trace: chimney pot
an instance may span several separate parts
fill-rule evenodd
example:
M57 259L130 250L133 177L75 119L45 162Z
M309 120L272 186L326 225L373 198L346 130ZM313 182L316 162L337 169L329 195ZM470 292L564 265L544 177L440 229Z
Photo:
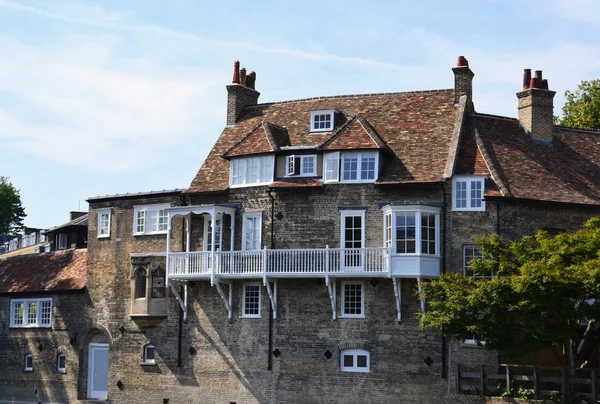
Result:
M260 93L255 90L256 73L252 72L247 77L245 68L240 69L240 65L239 61L235 61L234 66L234 72L233 83L226 86L228 94L227 105L227 126L234 126L237 122L241 112L245 107L255 105L257 104Z
M536 70L535 73L535 78L540 81L541 84L542 78L542 70Z
M249 74L247 77L247 84L248 88L255 89L256 73L253 71L249 73Z
M468 61L464 56L459 56L457 60L457 66L452 68L454 75L454 103L458 104L462 96L466 96L467 100L465 106L467 111L473 112L474 108L472 98L472 82L474 75L473 71L469 68Z
M239 61L235 61L234 64L234 70L232 83L236 83L239 84L240 82L240 63Z
M240 84L246 87L247 85L246 69L245 68L241 68L240 71Z
M549 89L548 82L547 78L542 80L542 84L541 88L547 90Z
M523 90L530 88L531 76L531 69L524 69L523 80Z

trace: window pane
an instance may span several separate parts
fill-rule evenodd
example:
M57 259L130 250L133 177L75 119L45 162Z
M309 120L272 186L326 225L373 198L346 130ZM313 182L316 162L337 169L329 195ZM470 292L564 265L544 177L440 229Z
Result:
M29 302L28 305L28 316L27 323L30 324L36 324L37 322L37 302Z
M65 366L66 358L64 354L60 354L58 357L58 364L57 366L59 370L61 370L65 369Z
M13 308L14 324L17 325L22 325L24 318L23 320L24 307L23 302L14 302L13 304Z
M344 355L344 357L343 361L344 367L353 367L354 365L354 359L353 355Z
M416 225L415 227L416 219L414 213L396 213L396 249L397 253L416 253Z
M146 360L149 361L154 361L155 357L155 348L152 346L147 346L146 349Z
M135 298L145 298L146 296L146 281L147 275L146 270L142 268L138 268L136 271L135 288Z
M260 285L245 285L244 315L259 315L260 297Z
M47 326L51 324L51 301L42 301L41 303L40 301L41 317L41 324L39 325L46 326Z
M362 315L362 284L344 284L344 300L343 315Z
M467 206L467 182L465 181L456 181L455 184L455 202L456 208L466 208Z
M152 298L165 298L165 276L161 270L153 271L152 280Z
M357 358L357 367L367 368L367 356L362 355L358 355Z

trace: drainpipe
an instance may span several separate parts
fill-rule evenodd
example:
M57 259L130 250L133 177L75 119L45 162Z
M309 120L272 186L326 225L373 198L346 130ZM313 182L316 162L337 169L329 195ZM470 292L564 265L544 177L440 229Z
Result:
M269 303L269 314L268 347L268 366L267 370L271 371L273 367L273 311L272 306L270 301ZM271 239L270 248L275 249L274 229L274 207L275 199L272 194L272 190L267 188L267 193L271 201L271 217L270 215L271 222L270 237Z
M447 210L447 195L443 182L441 188L443 196L442 217L442 229L443 251L442 250L443 257L441 270L442 274L446 272L446 258L447 244L446 240L447 228L446 224ZM445 336L442 336L441 358L442 364L441 363L442 369L441 375L442 379L447 379L447 360L446 356L447 340Z
M182 367L182 338L183 316L183 311L180 305L179 306L178 332L178 348L177 367L180 368ZM184 227L182 224L181 251L185 251L184 248L184 240L186 240ZM186 206L189 204L185 202L185 197L182 195L180 195L180 202L181 206ZM182 287L179 287L179 291L180 297L183 293ZM189 225L187 218L183 218L185 221L186 226L190 226Z
M182 367L182 337L183 315L183 311L180 305L178 303L179 309L179 314L178 335L178 350L177 367L180 368ZM182 287L179 287L179 291L180 295L180 297L183 292Z
M496 213L496 233L499 237L500 233L500 201L497 201L496 206L497 206Z

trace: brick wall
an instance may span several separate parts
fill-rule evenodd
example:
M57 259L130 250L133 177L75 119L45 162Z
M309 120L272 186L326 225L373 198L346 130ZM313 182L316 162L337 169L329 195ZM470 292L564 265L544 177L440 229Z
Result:
M24 298L45 297L53 297L53 307L52 327L48 329L42 328L9 328L10 321L9 317L11 296L0 296L0 400L9 400L39 402L72 402L78 398L78 377L80 373L81 347L81 339L89 326L91 304L88 292L72 292L43 296L34 294L19 296ZM57 357L59 353L66 354L66 373L57 372ZM25 356L29 352L33 357L33 372L24 372Z

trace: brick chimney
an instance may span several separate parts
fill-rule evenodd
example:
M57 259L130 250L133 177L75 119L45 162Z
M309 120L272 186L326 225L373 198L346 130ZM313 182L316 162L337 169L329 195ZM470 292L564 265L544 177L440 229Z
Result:
M474 107L472 97L472 83L474 75L473 71L469 68L468 61L464 56L458 56L457 66L452 69L454 73L454 103L457 104L461 96L466 95L467 97L466 109L470 112L474 112Z
M532 138L534 140L551 143L553 134L553 98L556 92L548 90L548 81L542 78L542 70L535 71L535 77L531 77L531 69L525 69L523 79L523 90L517 93L518 101L518 117L521 124Z
M75 220L75 219L85 215L89 212L70 211L72 212L69 212L69 221Z
M240 65L239 61L234 61L234 71L232 84L226 86L228 94L227 107L227 126L232 126L236 123L240 113L244 107L248 106L257 105L258 100L260 93L255 90L256 73L252 72L247 75L245 68L240 69Z

